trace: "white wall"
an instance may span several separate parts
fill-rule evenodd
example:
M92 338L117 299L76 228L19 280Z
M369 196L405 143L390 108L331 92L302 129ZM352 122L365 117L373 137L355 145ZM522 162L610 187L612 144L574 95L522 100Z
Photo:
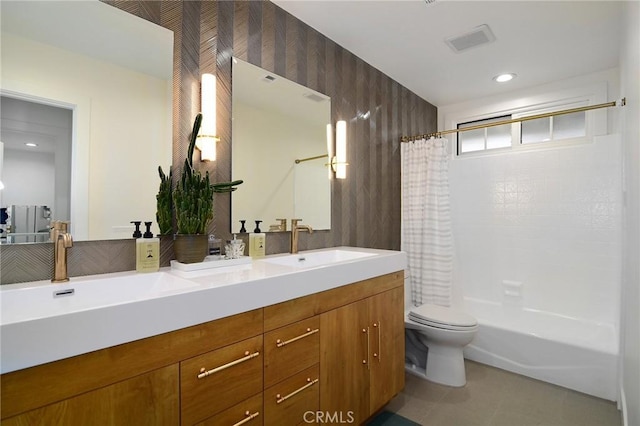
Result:
M561 147L453 158L450 169L452 213L456 255L454 270L456 288L465 296L503 302L503 279L523 282L521 303L525 307L614 324L618 322L621 263L621 146L619 135L605 135L581 143ZM462 114L466 111L498 111L506 104L526 103L538 94L553 93L593 84L606 84L613 100L617 94L617 72L611 71L499 96L440 108L441 129L449 117Z
M160 164L166 170L171 163L171 87L168 81L23 38L2 33L2 88L29 98L55 101L74 109L74 131L71 214L72 232L77 240L92 239L122 238L131 237L130 220L155 221L155 198L159 183L157 168ZM123 226L126 232L119 232Z
M625 4L626 14L625 40L621 49L621 62L620 69L621 93L626 97L627 105L622 109L621 118L623 141L624 165L625 169L624 178L625 190L624 225L625 229L623 249L624 257L622 281L622 365L621 370L625 424L631 426L640 425L640 258L640 89L639 81L640 71L640 3L632 1Z

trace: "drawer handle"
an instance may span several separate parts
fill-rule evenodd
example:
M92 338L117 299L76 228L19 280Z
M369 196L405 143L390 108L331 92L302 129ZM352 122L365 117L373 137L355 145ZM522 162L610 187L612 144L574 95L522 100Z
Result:
M298 389L283 397L279 394L276 395L277 400L276 401L277 404L279 404L293 396L306 389L313 385L319 381L319 379L316 379L312 380L309 378L307 378L307 384Z
M257 351L253 353L249 353L247 350L244 357L236 360L215 368L207 371L205 368L201 368L200 372L197 376L198 379L201 379L215 373L219 372L228 368L249 360L256 357L261 354Z
M246 411L245 414L246 418L234 424L233 426L240 426L245 424L257 417L258 417L260 413L258 412L256 412L252 414L251 415L249 411Z
M379 363L381 360L381 323L379 320L378 323L374 323L372 327L377 328L378 334L378 352L373 354L374 358L378 358L377 359Z
M282 347L291 343L319 332L319 329L315 329L307 328L307 332L303 334L288 340L282 342L279 338L276 342L276 346L278 347Z

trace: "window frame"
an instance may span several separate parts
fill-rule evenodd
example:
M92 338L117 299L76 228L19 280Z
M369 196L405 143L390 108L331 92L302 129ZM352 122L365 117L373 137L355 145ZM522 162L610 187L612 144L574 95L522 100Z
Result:
M459 125L467 124L511 115L512 119L544 113L607 102L607 81L602 81L586 86L514 99L507 101L496 101L475 107L454 109L450 107L443 121L445 128L457 129ZM457 132L448 135L452 146L452 156L457 159L470 158L478 156L496 155L523 151L549 149L557 148L579 144L590 143L595 135L607 134L607 108L585 111L585 136L522 144L521 139L521 122L511 124L512 137L511 146L466 152L461 152L460 139Z

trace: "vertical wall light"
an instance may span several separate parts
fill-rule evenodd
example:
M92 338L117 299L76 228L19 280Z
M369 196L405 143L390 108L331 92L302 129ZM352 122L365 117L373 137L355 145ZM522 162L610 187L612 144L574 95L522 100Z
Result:
M326 127L327 149L328 159L328 163L326 164L328 172L328 178L331 179L334 173L333 168L333 160L334 156L333 145L333 126L329 123Z
M336 179L346 179L346 169L347 163L346 152L347 148L346 146L347 142L346 133L346 121L342 120L336 122L336 145L335 166L334 170L336 174Z
M347 141L346 134L346 121L337 121L336 124L335 150L334 151L333 136L333 128L331 124L327 124L326 130L327 138L327 145L329 176L330 180L334 172L337 179L346 179L346 167L348 164L346 161L346 145Z
M216 143L219 139L216 135L216 76L212 74L203 74L201 84L201 102L202 122L195 146L201 151L201 161L216 161Z

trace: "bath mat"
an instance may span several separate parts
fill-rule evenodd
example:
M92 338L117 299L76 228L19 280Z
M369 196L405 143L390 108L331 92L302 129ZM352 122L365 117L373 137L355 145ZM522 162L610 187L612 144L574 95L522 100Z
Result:
M366 424L369 426L420 426L419 424L403 417L392 412L387 411L383 411Z

